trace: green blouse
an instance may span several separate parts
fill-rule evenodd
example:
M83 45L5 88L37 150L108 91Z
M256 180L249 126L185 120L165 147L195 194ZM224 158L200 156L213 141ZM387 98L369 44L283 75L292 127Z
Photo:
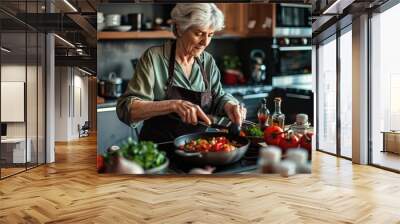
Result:
M129 118L129 110L134 108L129 107L133 100L159 101L165 99L165 92L164 88L166 85L168 77L168 62L172 41L167 41L161 46L150 47L141 57L136 67L134 75L128 84L126 92L118 99L117 108L117 112L119 119L128 125L136 127L138 123L132 122ZM214 93L213 104L211 108L212 114L217 115L225 114L223 108L226 102L239 103L234 97L223 90L220 80L221 77L220 72L212 56L208 53L204 51L199 58L204 67L210 81L212 92ZM177 62L175 65L175 73L173 85L196 91L205 91L205 84L202 77L200 68L198 64L194 61L190 77L186 77L181 66Z

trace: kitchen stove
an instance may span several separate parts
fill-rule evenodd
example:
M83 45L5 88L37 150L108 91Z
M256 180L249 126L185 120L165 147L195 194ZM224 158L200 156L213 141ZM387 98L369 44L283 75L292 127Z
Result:
M258 159L260 146L251 144L242 159L235 163L223 166L219 166L215 167L213 174L229 174L248 173L252 173L256 172L257 168L257 161ZM159 146L159 149L165 150L170 161L169 168L167 174L188 174L192 168L205 168L203 167L199 167L184 163L179 156L174 153L175 148L173 144L164 144Z

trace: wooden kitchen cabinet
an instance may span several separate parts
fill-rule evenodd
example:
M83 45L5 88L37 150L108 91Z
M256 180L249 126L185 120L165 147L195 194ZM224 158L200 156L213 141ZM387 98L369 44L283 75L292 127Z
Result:
M275 21L275 4L261 4L253 3L251 4L247 4L247 12L248 16L247 21L248 26L247 29L247 36L251 37L256 36L263 36L272 37L274 33ZM250 26L254 24L254 27Z
M276 18L275 14L276 10L275 4L255 3L216 3L217 7L222 11L225 17L225 26L224 30L216 34L216 38L235 37L272 37L274 34L274 30ZM137 32L133 31L127 32L112 32L106 31L97 33L97 40L115 40L138 39L173 39L174 37L171 31L162 30L160 31L145 31Z
M222 32L222 35L235 35L243 37L272 37L274 33L275 21L276 21L275 8L275 4L243 3L218 3L217 6L225 15L225 28Z
M242 3L216 3L217 7L221 10L225 17L225 27L223 31L222 30L221 35L236 35L241 36L246 34L246 19L247 15L246 8L246 4Z
M112 32L108 31L104 32L98 32L97 35L97 39L100 40L117 40L138 39L173 39L175 38L172 32L170 31L165 30L161 30L159 31L147 31L133 32L135 31L127 32L115 32L117 31Z

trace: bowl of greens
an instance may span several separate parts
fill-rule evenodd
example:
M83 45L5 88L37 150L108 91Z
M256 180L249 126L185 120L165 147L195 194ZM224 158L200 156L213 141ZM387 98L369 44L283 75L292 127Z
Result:
M126 139L128 140L122 142L119 146L119 150L115 151L108 151L105 157L111 158L109 157L116 156L121 157L125 160L127 160L143 168L145 174L164 174L169 165L169 161L164 151L158 150L157 145L150 141L143 141L137 142L130 138Z

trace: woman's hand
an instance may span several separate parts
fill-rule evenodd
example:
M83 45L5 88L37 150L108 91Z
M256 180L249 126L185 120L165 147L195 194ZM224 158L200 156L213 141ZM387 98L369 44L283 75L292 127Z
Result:
M193 125L197 125L198 120L203 120L206 124L211 125L211 121L199 106L188 101L182 100L175 100L172 105L173 109L173 111L179 115L183 122L188 123Z
M243 107L238 104L234 104L230 102L226 102L224 106L224 109L226 113L232 122L236 124L241 125L242 123L246 118L247 109Z

